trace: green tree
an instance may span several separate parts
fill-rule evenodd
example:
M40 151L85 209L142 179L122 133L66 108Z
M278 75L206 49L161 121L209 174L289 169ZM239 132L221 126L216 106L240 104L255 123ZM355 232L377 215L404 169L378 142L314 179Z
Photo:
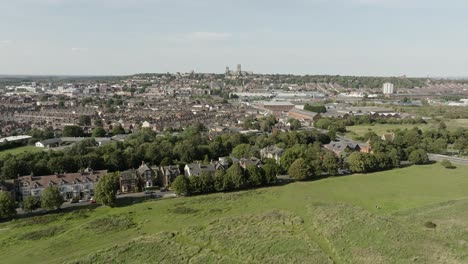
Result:
M283 167L284 171L288 171L290 166L291 166L294 161L300 158L303 158L306 151L306 146L304 145L299 145L297 144L292 147L286 150L281 158L281 166Z
M60 208L64 201L64 200L57 186L50 186L46 188L45 188L42 194L42 198L41 207L45 209L51 210Z
M118 175L114 173L115 174L107 174L100 178L95 188L95 198L97 202L107 206L113 207L115 206L117 189L118 191L119 187L119 179Z
M226 172L226 176L232 183L232 188L235 189L241 189L247 187L247 181L242 170L242 169L238 163L233 163Z
M16 215L16 211L17 203L9 192L0 192L0 218L9 218L15 215Z
M468 149L468 140L463 136L461 136L457 138L454 143L454 148L458 150L459 152L459 154L464 154Z
M226 174L224 170L217 170L214 174L213 178L214 184L214 190L218 192L220 192L225 191L230 189L230 185L229 187L230 182L227 179Z
M238 158L244 158L242 157L248 158L258 156L258 150L253 146L249 144L239 144L241 145L237 145L232 151L232 156Z
M249 185L253 187L257 187L262 185L265 184L265 180L264 178L263 171L255 165L251 164L252 165L248 165L246 169L246 174L248 175L248 179Z
M191 176L193 177L189 177L189 188L191 192L191 194L198 194L202 193L203 186L202 185L201 176Z
M327 151L323 157L322 167L325 172L330 175L336 175L338 171L339 167L338 161L338 157L332 152Z
M106 132L103 127L99 126L95 128L94 127L92 134L93 137L104 137L106 134Z
M177 177L176 178L172 183L171 186L174 190L176 194L181 195L189 195L190 193L190 185L189 180L183 175L181 175Z
M39 208L40 208L41 204L39 197L35 196L26 196L28 197L24 198L22 206L23 210L27 212L31 212Z
M82 128L78 126L65 126L62 132L62 136L65 137L81 137L85 134L84 133Z
M276 177L279 172L279 166L275 163L266 163L262 168L262 169L264 173L264 180L265 180L264 184L267 185L273 184L276 183Z
M310 167L303 158L299 158L294 161L289 168L288 173L290 177L296 180L304 180L312 178L313 175Z
M121 134L125 134L125 130L122 126L121 124L116 124L118 125L113 126L112 130L112 134L115 135Z
M299 120L295 119L290 119L289 121L290 125L290 129L294 131L297 130L299 130L301 127L301 122Z
M305 110L317 113L325 113L327 111L325 106L324 105L314 104L305 104L304 106L304 110Z
M417 149L413 151L409 154L408 160L411 162L415 164L425 164L429 162L429 159L427 154L425 150L421 149Z
M354 172L358 173L367 172L368 168L367 169L366 155L365 157L364 153L356 152L352 152L346 159L346 163L351 171Z
M201 185L201 193L210 193L214 191L214 181L212 173L204 172L198 177L200 177Z
M90 116L86 115L81 115L79 118L79 124L82 126L90 126L91 124L91 120Z

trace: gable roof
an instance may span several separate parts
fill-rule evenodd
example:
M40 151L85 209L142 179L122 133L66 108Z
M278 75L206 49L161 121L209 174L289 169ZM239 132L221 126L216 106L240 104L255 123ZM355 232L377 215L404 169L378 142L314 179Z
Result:
M67 184L73 184L89 182L97 182L103 175L107 174L107 170L93 171L78 173L71 173L61 174L42 176L22 176L18 177L19 184L26 183L30 186L37 187L44 187L52 185Z
M208 172L210 173L216 171L216 169L214 165L212 164L204 164L196 163L192 163L190 164L186 164L186 166L185 168L189 170L191 175L199 176L200 175L204 172Z
M149 170L150 171L154 171L145 163L143 163L137 170L138 175L142 175L144 172Z

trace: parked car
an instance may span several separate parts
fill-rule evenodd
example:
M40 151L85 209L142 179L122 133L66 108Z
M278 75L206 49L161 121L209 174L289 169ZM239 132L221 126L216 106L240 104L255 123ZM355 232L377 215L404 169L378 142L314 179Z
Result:
M89 201L90 204L94 204L97 202L93 199L95 198L90 198Z
M167 192L167 188L165 187L161 187L160 190L160 192Z
M151 194L155 192L151 190L150 190L145 190L144 193L147 194Z

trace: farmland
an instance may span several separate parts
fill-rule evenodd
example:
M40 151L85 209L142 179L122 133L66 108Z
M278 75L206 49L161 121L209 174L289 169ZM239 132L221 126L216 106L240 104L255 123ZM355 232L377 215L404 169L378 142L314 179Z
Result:
M448 170L437 164L422 166L415 166L383 172L330 178L308 182L300 182L263 189L152 201L114 208L89 208L66 213L46 215L0 223L0 258L5 263L243 263L468 263L466 247L468 243L468 168L460 166L456 169Z

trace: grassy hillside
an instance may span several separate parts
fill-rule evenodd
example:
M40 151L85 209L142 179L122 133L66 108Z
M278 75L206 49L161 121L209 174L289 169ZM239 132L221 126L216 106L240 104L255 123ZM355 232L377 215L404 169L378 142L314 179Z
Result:
M468 167L460 167L454 170L448 170L437 164L426 166L418 166L378 173L331 178L312 182L303 182L257 190L146 202L125 207L84 209L64 214L54 214L8 222L0 224L0 258L3 263L240 263L468 263L468 231ZM428 220L436 224L436 228L429 228L424 225Z

